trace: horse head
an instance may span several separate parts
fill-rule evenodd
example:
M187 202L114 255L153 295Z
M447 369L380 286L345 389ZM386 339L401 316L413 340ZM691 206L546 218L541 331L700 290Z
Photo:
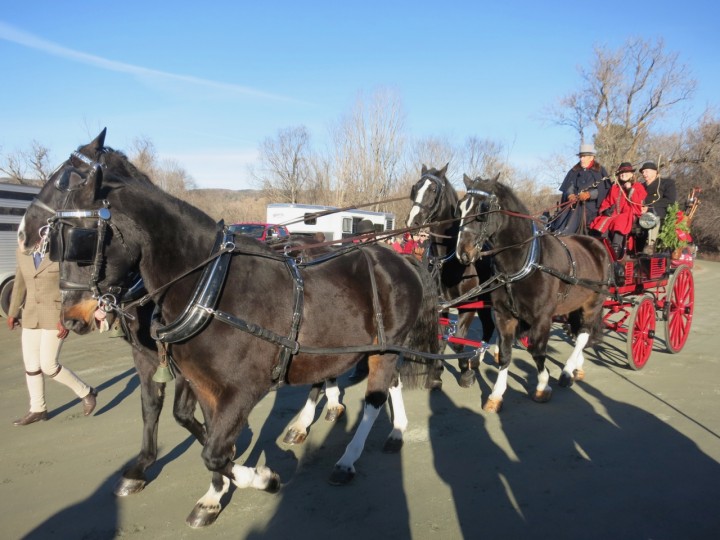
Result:
M24 253L38 252L60 265L60 284L63 300L62 315L66 326L78 333L87 333L95 324L94 314L98 306L109 310L116 306L120 296L138 281L136 269L140 255L139 251L129 246L126 236L120 230L131 230L131 227L117 227L124 219L113 211L113 203L124 186L123 178L135 169L123 154L104 147L105 129L90 143L80 147L56 169L27 210L18 232L18 244Z
M499 174L489 181L480 177L472 179L465 174L463 179L466 187L466 193L463 199L458 203L458 212L460 219L460 229L457 240L456 253L457 258L464 264L471 264L480 258L485 243L492 244L496 234L500 229L505 218L500 211L501 207L498 192L505 187L498 182Z
M438 170L434 168L429 169L422 164L421 177L412 187L410 197L413 202L407 221L407 226L412 227L421 226L440 219L445 216L440 216L443 202L449 191L455 193L446 177L448 163L442 169Z

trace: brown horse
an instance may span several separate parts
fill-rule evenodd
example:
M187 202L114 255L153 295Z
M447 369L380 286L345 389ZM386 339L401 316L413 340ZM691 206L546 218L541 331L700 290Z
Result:
M499 412L506 387L513 342L516 336L526 335L529 339L529 351L535 361L538 371L538 382L533 397L538 402L548 401L551 396L548 371L545 365L547 343L554 316L567 315L572 334L577 336L575 348L564 366L559 380L560 386L571 386L574 380L584 378L582 349L599 334L603 304L611 278L611 262L604 246L596 239L582 235L557 236L545 233L528 214L528 210L511 189L496 180L471 179L465 175L466 194L459 205L462 218L457 246L457 257L465 264L471 264L484 255L483 246L488 243L492 248L496 282L492 286L492 303L499 336L499 375L484 409Z
M207 439L201 455L212 476L211 486L187 518L192 527L213 523L221 509L220 500L231 484L275 492L280 486L279 476L267 467L234 464L234 444L251 410L270 389L284 384L304 385L322 382L344 373L366 355L370 354L364 413L360 426L332 473L330 482L340 484L351 481L368 434L390 392L400 392L400 386L392 386L398 374L407 387L419 385L428 372L428 361L438 354L437 292L427 270L410 258L400 257L386 246L357 244L307 263L280 254L249 237L228 237L227 231L203 212L157 188L119 152L104 147L104 130L93 142L78 149L52 176L25 217L36 224L51 221L50 253L60 261L65 325L80 334L90 331L98 304L113 304L113 292L120 289L130 273L139 273L158 306L153 334L167 349L177 369L190 383L206 418ZM391 449L399 449L395 429L385 445Z
M413 185L410 196L413 203L407 219L407 227L414 227L428 225L430 232L429 260L433 271L439 277L439 289L444 301L450 302L467 294L491 276L492 270L489 259L480 259L471 264L462 264L455 255L460 221L455 217L459 200L456 191L446 176L448 165L439 170L422 165L420 179ZM475 302L482 301L489 307L473 308L462 307L464 302L457 305L458 315L455 336L463 339L468 333L476 313L482 325L482 340L486 347L494 332L495 326L490 308L490 297L487 292L467 299ZM479 358L459 360L460 374L459 384L463 387L470 387L475 381L475 369L479 367ZM457 352L463 351L463 346L451 343L450 346Z

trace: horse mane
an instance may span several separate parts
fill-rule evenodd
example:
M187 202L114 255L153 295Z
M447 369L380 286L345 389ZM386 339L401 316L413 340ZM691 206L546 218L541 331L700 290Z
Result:
M500 202L503 209L524 214L528 214L529 210L521 200L517 196L513 190L507 185L494 179L484 179L477 177L473 182L472 187L495 194Z
M215 222L210 216L198 208L164 190L152 181L150 177L135 166L123 152L105 146L103 155L106 168L103 173L108 185L115 188L126 188L132 191L141 190L144 197L166 199L183 215L190 216L199 223L203 220Z

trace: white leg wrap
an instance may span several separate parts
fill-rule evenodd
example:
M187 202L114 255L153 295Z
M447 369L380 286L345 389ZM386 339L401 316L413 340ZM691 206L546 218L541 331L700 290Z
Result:
M300 412L297 419L289 426L289 429L307 434L307 429L312 423L314 419L316 411L317 402L309 398Z
M397 386L389 388L389 393L393 411L393 429L390 436L391 438L400 439L407 428L408 422L402 394L402 383L399 382Z
M336 467L348 468L354 471L353 465L361 455L367 438L372 427L379 414L379 409L366 404L364 410L363 418L356 432L340 460L336 463Z
M498 399L502 399L507 387L508 372L509 368L504 368L506 369L502 369L498 372L498 376L492 391L489 398Z
M340 391L337 383L326 382L325 388L325 392L328 402L328 408L331 409L337 408L340 404Z
M230 480L223 476L223 488L217 492L211 482L209 490L198 500L197 505L200 505L206 509L220 512L220 501L223 495L228 492L230 485Z
M572 376L575 369L581 367L584 360L582 353L583 348L585 347L589 339L589 334L584 332L578 335L575 346L563 369L568 375Z
M233 483L239 488L246 488L250 487L263 490L267 488L272 478L273 473L269 468L262 466L252 468L235 464L232 469L233 479Z
M536 388L538 392L543 392L549 388L548 381L549 383L549 372L546 366L542 372L538 372L538 383Z

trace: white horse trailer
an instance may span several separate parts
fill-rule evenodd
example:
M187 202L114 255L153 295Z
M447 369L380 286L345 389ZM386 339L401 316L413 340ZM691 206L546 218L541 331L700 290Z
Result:
M7 316L14 279L16 266L17 233L18 227L27 208L40 189L38 187L16 184L0 183L0 315Z
M355 209L349 210L339 210L335 207L303 204L279 203L267 204L267 213L266 218L268 223L285 225L290 233L301 233L310 234L323 233L326 240L339 240L356 235L358 224L365 219L370 220L378 233L394 229L395 225L395 219L394 214L385 212L375 212ZM330 212L326 215L316 215L323 212Z

